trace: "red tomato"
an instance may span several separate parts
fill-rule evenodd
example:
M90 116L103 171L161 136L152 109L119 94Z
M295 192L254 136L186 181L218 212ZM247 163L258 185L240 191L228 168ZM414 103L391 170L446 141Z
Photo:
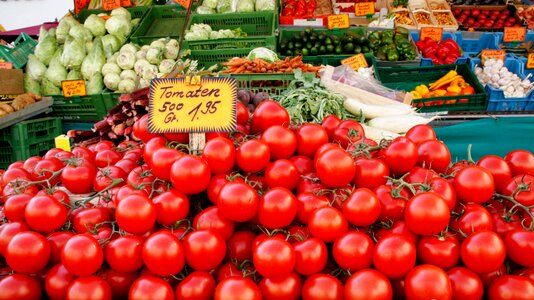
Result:
M326 265L328 258L328 251L324 242L317 238L312 237L299 242L294 243L293 246L295 253L295 271L300 274L306 276L318 273L323 270Z
M194 218L193 223L193 228L198 229L210 229L214 230L218 232L222 235L225 240L228 240L233 233L234 229L234 222L228 219L221 214L217 206L212 206L205 209Z
M381 213L379 219L382 221L389 221L387 220L395 221L404 219L404 212L407 201L410 197L410 195L406 189L400 189L393 187L389 185L382 185L377 187L374 191L378 198L380 202L381 206Z
M447 146L443 142L436 140L430 140L422 142L417 146L418 152L418 158L417 165L427 168L431 169L439 173L445 173L448 167L451 162L451 155Z
M478 273L485 273L498 270L503 263L506 257L506 248L504 243L500 237L494 232L484 230L473 233L464 240L461 246L461 257L465 266Z
M132 159L127 158L123 158L113 165L120 168L127 173L131 173L130 172L137 167L137 162Z
M231 277L223 280L216 286L213 299L217 300L238 299L258 300L262 299L261 292L260 288L249 278Z
M451 268L457 265L460 257L460 244L456 236L449 234L445 236L426 236L421 238L418 243L417 253L420 261L425 264L431 264L446 270Z
M25 219L31 229L44 233L49 233L59 229L66 223L68 216L68 211L66 207L54 197L50 196L34 196L27 204L25 208Z
M146 164L151 166L153 162L152 157L155 151L166 146L166 139L163 137L159 136L151 139L147 142L145 142L145 146L143 150L143 157L145 161Z
M240 222L244 222L252 219L256 214L258 210L260 200L256 191L246 183L242 182L228 182L221 188L217 202L220 213L225 217L233 221Z
M342 211L349 223L355 226L361 226L363 227L372 225L378 218L381 212L381 205L378 198L374 192L366 188L358 188L351 193L347 199L343 202Z
M517 175L526 174L534 176L534 154L526 150L515 150L508 153L504 158L504 159L509 165L512 171L513 176Z
M344 295L345 299L364 300L373 300L392 299L393 295L392 287L387 277L378 271L371 269L363 269L351 275L345 284L344 289Z
M260 140L248 140L240 146L237 150L236 156L237 166L243 171L251 173L255 173L260 171L266 168L269 163L270 157L270 153L269 148L266 143Z
M454 209L456 205L456 193L452 184L447 180L440 177L436 177L431 179L427 186L425 185L417 187L417 194L427 191L436 193L444 200L450 210Z
M252 247L256 234L251 231L239 231L232 234L232 235L227 242L227 248L226 255L228 260L232 260L240 263L246 260L252 260Z
M47 273L45 279L45 288L47 295L52 299L65 299L66 297L68 288L70 284L76 277L68 272L66 268L61 264L57 264L50 269Z
M529 279L525 277L518 276L512 275L505 275L495 279L490 286L488 292L489 299L501 300L502 299L512 299L523 300L532 299L534 296L534 283Z
M218 232L210 230L198 230L186 235L183 241L183 247L187 264L194 269L200 271L209 271L216 268L223 260L225 256L226 246L225 240L223 238Z
M450 216L450 212L448 207L444 200L437 194L432 192L424 192L426 193L421 193L414 196L407 202L404 213L404 219L409 229L415 233L421 235L428 235L437 234L446 229L449 222Z
M102 247L100 245L97 240L87 235L76 235L69 239L64 246L61 252L61 262L70 273L77 276L87 276L96 272L101 266L104 260Z
M37 163L43 159L39 156L33 156L31 157L30 157L23 162L23 169L24 169L30 173L32 173Z
M51 251L50 260L50 264L57 264L61 262L61 252L63 248L66 243L71 237L76 235L72 232L57 231L52 233L47 236L47 239L49 243Z
M503 195L508 196L514 195L513 199L525 206L530 206L534 205L534 175L518 175L507 181L502 191Z
M202 159L202 158L190 155L184 155L172 164L170 177L173 187L177 190L186 194L197 194L205 190L209 183L211 170L207 162Z
M171 285L164 280L160 278L153 276L143 275L136 279L132 285L129 292L128 299L133 300L160 299L158 300L171 300L175 299L174 293Z
M132 194L121 200L117 205L115 213L115 217L118 225L124 230L133 234L141 234L147 232L155 225L156 219L156 209L154 204L147 196L136 194Z
M337 188L344 187L351 182L355 174L355 167L354 162L349 154L342 149L331 149L318 156L315 162L315 168L318 176L322 183L332 188Z
M500 193L501 193L506 184L512 177L512 172L510 167L506 161L502 158L498 156L494 155L486 155L478 160L476 165L484 168L491 172L494 180L495 186L495 190Z
M469 166L459 171L454 178L454 184L459 200L465 203L469 202L473 202L481 204L486 202L491 199L495 189L494 186L494 181L491 173L483 168L475 166Z
M25 208L28 203L33 197L27 194L19 194L15 195L12 195L8 197L4 204L4 214L7 220L11 222L22 221L20 222L25 222Z
M163 133L164 137L169 141L176 142L182 144L188 144L189 142L189 133Z
M292 156L289 160L293 163L301 175L307 175L311 173L315 172L314 164L313 160L306 156L298 155L294 156Z
M208 300L213 299L216 286L216 282L213 278L213 276L206 272L200 271L195 271L190 274L176 286L175 294L177 299L190 300Z
M311 214L317 209L322 207L326 207L329 205L329 201L327 197L317 195L313 193L308 192L304 192L298 194L296 198L297 202L297 211L296 220L303 224L308 224Z
M159 276L170 276L179 273L183 268L185 264L184 248L178 238L168 231L161 231L154 233L148 237L143 245L142 252L143 261L148 269L155 274Z
M109 285L111 289L113 299L126 299L128 296L129 290L133 283L139 275L137 272L125 273L119 272L115 270L111 269L106 269L100 272L99 271L99 276L103 278Z
M352 272L371 267L372 263L374 243L369 236L364 233L355 231L351 231L346 233L334 241L332 252L335 261L342 269L349 270Z
M234 167L236 158L236 150L234 145L232 141L226 138L222 137L218 137L207 142L204 148L202 153L202 157L208 164L212 173L212 174L216 174L225 173L229 171Z
M255 109L252 115L250 122L251 131L254 133L261 133L268 129L269 127L277 125L285 126L285 127L289 126L290 118L288 112L278 102L271 100L267 100L260 103Z
M357 187L364 188L374 189L381 185L386 184L390 171L386 163L382 160L373 158L369 159L365 158L355 160L355 175L352 183Z
M425 141L434 140L436 140L436 134L433 128L430 126L426 124L421 124L412 127L406 132L405 136L414 142L414 143L419 144Z
M21 232L28 231L29 229L25 222L9 222L9 223L5 223L0 226L0 255L1 253L4 257L5 256L5 252L8 245L8 244L15 235Z
M94 207L92 208L85 208L80 211L71 219L73 228L76 233L83 233L93 231L97 229L97 225L99 228L100 226L109 227L109 224L105 224L104 222L109 223L113 220L110 210L106 208L100 207Z
M17 234L11 239L6 248L5 253L5 259L10 268L19 273L30 274L36 273L44 269L48 262L50 257L50 246L47 240L41 235L35 232L25 231Z
M105 280L100 277L96 276L88 276L74 279L71 283L67 289L66 299L73 299L71 300L80 299L112 299L112 293L111 288Z
M302 288L302 294L301 296L303 300L343 300L343 286L341 282L337 278L327 274L318 274L314 274L308 277L304 282Z
M268 238L262 242L255 248L253 250L253 262L256 269L262 276L270 278L278 278L288 276L293 271L295 264L295 253L293 247L286 241L274 238Z
M270 127L261 134L261 140L267 144L269 148L271 156L271 159L275 160L280 159L289 159L294 153L297 147L297 138L295 134L289 129L283 126L279 125L275 125Z
M484 292L484 287L481 280L478 275L469 269L464 267L457 267L446 271L452 288L452 295L453 299L469 299L478 300L482 299Z
M412 169L416 164L418 160L418 152L417 147L414 142L405 137L396 138L391 144L381 151L381 155L384 161L388 166L391 173L396 176L400 176L406 173Z
M56 184L60 181L60 176L54 176L54 173L57 172L63 168L63 165L59 159L51 157L53 158L44 159L38 162L35 166L31 175L33 181L42 181L46 180L50 182L50 186L54 186Z
M504 240L506 247L506 251L509 258L516 263L522 266L527 267L534 267L534 232L523 230L525 229L517 229L507 233Z
M346 148L350 146L358 143L363 140L365 136L363 128L360 123L354 120L343 120L339 125L334 131L332 140L336 143L339 143L343 149L348 149Z
M122 155L117 152L117 151L109 149L108 149L97 152L96 154L94 162L95 162L95 166L99 168L103 168L107 166L113 165L119 161L122 157Z
M171 178L171 167L174 163L176 161L184 156L182 152L170 148L162 147L155 150L151 158L151 170L155 176L168 182Z
M119 272L127 273L136 271L143 266L142 251L142 247L144 242L142 238L135 236L121 236L116 239L111 241L105 246L104 251L106 261L111 268Z
M238 101L237 100L236 113L236 118L237 124L245 125L248 123L250 116L249 112L245 104L242 103L244 102Z
M394 234L398 234L404 236L409 241L415 245L417 245L418 239L418 235L409 230L409 229L404 221L396 221L391 225L388 223L382 223L382 227L377 230L374 235L377 240L380 240L389 235Z
M323 120L321 124L322 126L326 131L328 135L329 141L332 142L334 137L334 133L337 127L341 124L341 120L338 116L334 115L327 115Z
M269 188L280 187L285 188L289 190L293 190L297 185L300 178L300 174L298 170L294 164L290 160L284 159L278 159L268 165L265 171L264 175L266 183Z
M440 176L434 171L430 169L426 169L418 166L413 167L404 178L405 181L409 183L414 183L429 184L430 181L435 178L440 178Z
M414 244L408 240L405 236L397 234L390 234L378 241L374 248L373 257L373 262L376 269L391 279L400 278L407 274L415 266L416 258L416 248Z
M152 138L160 136L161 135L149 133L148 130L148 114L146 114L134 123L133 128L133 134L137 139L141 140L145 144Z
M300 126L295 132L297 139L297 147L296 151L298 155L306 156L311 158L314 157L316 151L320 147L328 142L328 135L325 129L321 126L317 124L307 123Z
M171 190L161 194L152 199L154 205L156 209L156 221L160 224L164 226L171 226L176 223L176 222L186 218L189 213L190 205L189 198L184 194L175 190Z
M77 164L73 165L70 164L65 167L61 174L61 182L66 189L75 194L81 194L90 193L93 189L93 184L96 174L97 170L89 161L79 160L78 159Z
M260 224L269 229L283 228L291 224L295 218L297 213L297 201L292 192L285 188L279 187L275 187L267 191L260 199L258 209L258 219Z
M121 186L125 184L126 180L128 174L120 168L115 166L110 166L105 168L104 168L97 171L94 181L94 189L99 192L105 189L110 186L116 181L122 180L117 186Z
M283 277L275 278L266 278L262 279L258 285L261 291L262 295L262 299L267 300L271 299L275 300L282 299L299 299L302 285L302 281L301 277L297 274L293 272L287 276Z
M27 299L41 299L43 295L42 294L42 287L38 280L33 277L27 275L21 274L11 274L0 279L0 289L3 293L0 293L0 300Z
M443 299L447 300L452 298L452 287L447 275L441 268L432 265L424 264L415 267L406 275L405 282L405 287L406 297L409 299Z
M311 234L325 242L332 242L334 241L348 231L348 224L347 220L344 215L340 211L335 208L331 207L323 207L317 209L310 215L308 224L309 228Z

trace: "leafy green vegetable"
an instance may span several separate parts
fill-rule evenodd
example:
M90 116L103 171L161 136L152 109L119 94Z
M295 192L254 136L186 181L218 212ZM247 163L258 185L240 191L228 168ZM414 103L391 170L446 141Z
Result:
M66 80L77 80L82 79L82 76L79 70L73 69L68 72Z
M94 14L91 14L85 21L83 26L89 30L90 30L93 35L96 36L104 36L106 33L105 25L105 21L101 18Z
M319 79L314 76L309 77L304 75L301 70L295 70L295 80L291 82L287 89L281 95L274 97L288 112L292 121L297 123L314 122L320 123L328 115L332 114L344 119L355 119L355 116L344 109L343 105L344 97L338 94L334 94L326 89L321 83Z
M84 59L81 65L81 73L84 79L89 79L96 73L101 73L102 68L106 61L102 44L100 38L95 38L94 45L91 51Z
M61 63L66 67L70 69L75 68L81 66L82 63L86 55L86 51L85 42L81 39L71 39L69 38L66 42L63 52L61 56Z
M33 93L39 95L41 95L41 89L39 83L31 78L28 74L25 74L24 77L23 81L24 91L26 92Z
M256 0L255 7L256 11L272 11L276 10L276 5L275 0Z
M259 47L254 49L248 54L247 59L252 60L253 60L257 58L261 59L267 62L274 62L279 60L277 54L273 51L267 48L263 47Z
M36 46L34 52L36 57L43 63L48 66L51 60L55 53L56 49L56 39L55 35L54 35L49 32L41 39L41 40Z
M86 91L88 95L90 95L99 94L103 92L104 86L102 75L100 73L96 73L87 81L86 79Z
M46 65L41 62L35 55L31 54L30 54L28 58L28 61L26 67L26 74L32 79L38 82L40 82L45 73L47 69Z
M237 2L236 12L254 12L254 0L241 0Z

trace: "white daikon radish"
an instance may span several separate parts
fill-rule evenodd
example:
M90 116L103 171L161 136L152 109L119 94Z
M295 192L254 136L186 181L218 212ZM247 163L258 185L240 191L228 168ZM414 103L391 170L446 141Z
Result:
M354 98L345 98L344 105L345 109L355 115L363 114L366 119L372 119L377 117L397 115L405 115L414 113L411 107L407 105L399 103L395 103L383 105L379 105L367 104L362 102L358 99Z
M374 127L390 131L397 133L405 133L411 128L416 125L423 124L427 124L438 117L426 118L421 116L415 115L397 115L395 116L390 116L378 117L373 119L368 122L368 125Z
M325 78L321 78L321 81L326 88L332 92L337 93L349 98L354 98L356 97L366 104L382 105L391 104L399 104L400 102L384 97L380 95L369 92L365 90L335 81L331 79Z
M365 133L365 137L370 139L378 143L383 139L394 139L401 135L398 134L390 131L389 131L365 125L366 124L360 124L363 128Z

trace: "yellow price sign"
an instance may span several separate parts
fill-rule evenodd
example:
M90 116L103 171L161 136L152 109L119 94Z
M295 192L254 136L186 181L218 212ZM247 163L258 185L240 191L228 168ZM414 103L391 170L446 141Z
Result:
M361 53L360 53L348 58L341 61L341 63L345 65L349 65L353 70L357 71L360 67L364 67L364 68L368 67L368 64L363 54Z
M529 53L528 58L526 65L526 68L529 69L534 69L534 53Z
M121 7L121 0L103 0L102 3L102 8L107 11L110 10L112 10Z
M524 27L505 27L504 30L503 38L503 42L522 42L525 40L526 32L526 28Z
M86 90L85 81L83 80L66 80L61 82L64 97L81 96L85 96L86 94Z
M486 49L481 51L481 64L483 65L485 61L489 59L493 59L500 60L504 62L505 56L505 50L492 50Z
M120 6L123 7L127 7L132 6L132 4L131 0L120 0Z
M179 4L185 8L186 9L188 9L189 8L191 4L191 0L174 0L175 3Z
M226 77L222 78L210 77L188 77L184 78L160 78L152 80L149 93L148 130L153 133L222 132L228 132L234 130L236 126L236 110L237 86L234 78Z
M437 42L441 42L442 38L443 30L443 28L433 27L422 27L420 31L420 39L421 41L428 37L436 41Z
M338 28L347 28L350 26L348 14L341 14L339 15L330 15L327 20L328 22L328 27L329 29Z
M375 12L375 3L373 2L362 2L358 3L355 3L355 15L358 16L365 16L369 14L374 14Z
M0 62L0 69L12 69L13 67L12 63L10 62Z

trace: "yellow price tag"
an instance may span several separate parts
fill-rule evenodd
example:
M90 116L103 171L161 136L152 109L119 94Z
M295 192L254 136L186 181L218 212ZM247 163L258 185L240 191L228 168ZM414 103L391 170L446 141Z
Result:
M483 65L485 61L489 59L493 59L500 60L504 62L505 56L505 50L493 50L485 49L487 50L482 50L481 55L481 64Z
M200 77L199 83L196 76L188 78L160 78L152 80L150 88L149 100L149 110L148 131L154 133L221 132L228 132L234 130L236 126L236 110L237 86L234 78Z
M12 63L10 62L0 62L0 69L12 69L13 67Z
M182 6L186 9L188 9L189 8L191 4L191 0L174 0L175 3L176 1L176 3L181 5Z
M527 62L526 67L528 69L534 69L534 53L529 53Z
M442 38L443 30L443 28L433 27L422 27L420 31L420 40L423 40L428 37L436 41L437 42L441 42Z
M505 27L504 30L503 41L506 42L522 42L525 40L526 32L526 28L524 27Z
M329 29L338 28L347 28L350 26L348 14L341 14L339 15L330 15L327 20L328 22L328 27Z
M131 0L120 0L120 6L123 7L127 7L132 6L132 4Z
M355 15L358 16L364 16L370 14L374 14L375 12L375 3L373 2L361 2L355 4Z
M86 90L85 81L83 80L66 80L61 82L64 97L81 96L85 96L86 94Z
M357 71L360 67L364 67L364 68L368 67L368 64L363 54L361 53L360 53L348 58L341 61L341 63L345 65L349 65L353 70Z
M112 10L121 7L121 0L103 0L102 3L102 8L107 11L110 10Z

